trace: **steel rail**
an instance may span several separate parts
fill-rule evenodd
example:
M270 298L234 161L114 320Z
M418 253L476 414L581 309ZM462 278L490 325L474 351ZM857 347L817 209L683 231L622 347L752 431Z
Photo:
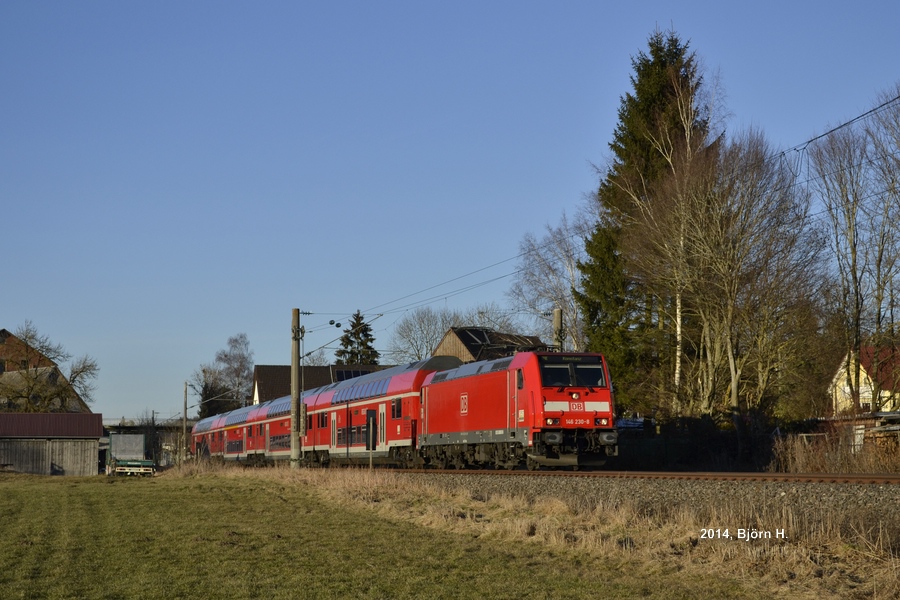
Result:
M486 475L519 476L582 477L629 479L655 479L711 481L762 482L838 484L887 485L900 485L900 474L848 474L741 472L680 472L638 471L561 471L491 470L475 469L471 470L407 469L397 469L397 473Z

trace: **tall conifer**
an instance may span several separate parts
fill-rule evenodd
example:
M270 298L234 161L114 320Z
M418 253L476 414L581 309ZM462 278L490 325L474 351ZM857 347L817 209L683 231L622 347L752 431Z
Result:
M685 137L677 105L676 84L696 92L702 84L695 56L674 32L655 31L649 38L647 52L640 52L631 60L634 73L631 77L632 91L620 98L619 121L610 144L612 160L597 190L598 223L585 246L587 258L579 265L583 276L582 288L576 295L584 315L588 349L606 354L617 388L617 397L621 406L641 410L655 408L652 389L659 389L666 380L661 371L672 362L673 345L669 342L661 321L665 306L672 298L661 297L646 286L623 250L623 236L634 234L631 230L637 210L633 196L644 197L654 183L666 175L666 161L653 141L664 138L681 139ZM705 130L706 122L691 125Z

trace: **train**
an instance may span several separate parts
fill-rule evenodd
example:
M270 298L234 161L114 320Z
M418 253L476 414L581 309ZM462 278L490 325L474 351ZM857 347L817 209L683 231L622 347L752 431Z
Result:
M566 467L574 469L601 466L618 451L613 388L605 359L601 354L529 351L498 359L463 364L457 357L438 356L378 371L302 392L300 399L305 408L305 423L300 423L302 463L315 466L371 464L410 468L468 468L529 469ZM196 457L251 463L271 462L291 459L291 396L280 398L199 420L192 429L191 449Z

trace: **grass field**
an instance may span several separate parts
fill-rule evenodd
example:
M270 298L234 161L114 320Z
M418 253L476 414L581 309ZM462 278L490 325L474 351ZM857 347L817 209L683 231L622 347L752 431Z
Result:
M683 553L666 541L654 546L646 536L658 537L660 527L644 521L600 520L551 502L538 507L502 497L478 502L463 492L452 495L423 487L405 490L391 474L332 470L222 470L210 472L173 471L151 479L41 477L0 473L0 598L494 598L709 598L828 597L828 588L760 573L752 561L742 565L742 555ZM571 530L596 529L596 543L575 542ZM776 548L766 560L779 561ZM635 551L636 544L650 551Z

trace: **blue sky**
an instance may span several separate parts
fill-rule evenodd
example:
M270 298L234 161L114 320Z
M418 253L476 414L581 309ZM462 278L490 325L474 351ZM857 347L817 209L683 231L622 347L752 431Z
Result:
M386 346L402 305L435 296L433 307L465 308L494 301L503 306L520 238L577 211L598 182L592 164L604 164L621 96L630 90L631 61L655 29L674 29L721 79L733 132L751 126L762 129L775 147L789 148L871 108L876 95L900 80L900 7L896 3L710 2L219 2L0 2L0 243L4 265L0 297L0 327L13 330L27 320L75 355L91 354L101 366L94 410L109 418L181 414L184 380L238 332L247 333L257 364L289 364L291 308L310 311L306 349L327 343L341 332L321 325L356 311L388 313L373 322L378 347ZM410 298L404 297L475 271L480 272ZM456 291L495 279L464 294Z

